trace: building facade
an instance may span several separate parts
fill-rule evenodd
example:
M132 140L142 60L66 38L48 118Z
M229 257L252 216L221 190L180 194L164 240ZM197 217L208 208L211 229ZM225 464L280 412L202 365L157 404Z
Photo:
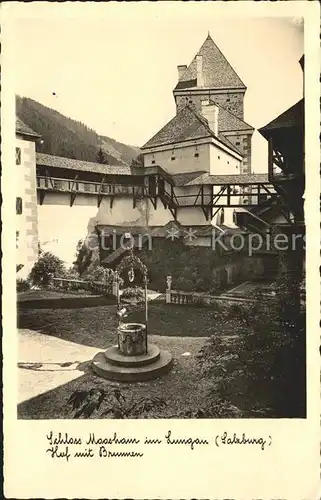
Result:
M42 250L53 252L69 265L74 261L77 245L80 240L91 240L97 251L99 244L97 237L107 228L112 227L121 234L129 227L134 234L141 228L156 232L170 224L178 225L182 234L190 228L196 231L197 237L185 241L188 245L210 246L213 227L220 231L237 231L234 209L245 205L250 208L259 204L262 198L272 198L276 195L265 174L251 174L251 140L254 129L244 121L244 98L246 87L215 44L209 35L189 66L179 66L178 82L174 90L174 97L176 104L176 115L142 147L143 166L109 165L76 160L35 152L35 142L39 137L32 131L22 133L17 124L17 138L24 156L24 168L19 170L23 178L19 185L23 192L20 197L23 201L23 216L17 214L19 229L19 242L23 242L26 234L33 241L24 258L26 271L38 256L38 242Z
M16 244L17 250L16 263L19 277L23 278L27 277L33 265L36 261L38 257L39 232L38 225L37 189L36 180L36 155L35 142L40 136L32 130L19 119L16 119L16 148L15 152L16 174Z

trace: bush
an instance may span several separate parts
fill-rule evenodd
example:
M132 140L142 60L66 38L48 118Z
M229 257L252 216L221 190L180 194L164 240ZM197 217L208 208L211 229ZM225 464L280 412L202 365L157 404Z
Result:
M144 299L145 294L143 289L142 289L138 287L134 287L130 288L131 287L124 289L122 292L122 298L131 299L137 299L141 300Z
M157 417L159 411L166 407L166 403L164 399L149 396L137 399L129 398L120 389L113 389L107 390L103 388L94 387L87 391L77 391L73 392L67 401L67 405L70 405L74 419L79 418L102 417L116 419L143 418L152 415Z
M24 292L29 290L30 289L30 285L29 281L21 278L18 278L16 282L16 286L17 292Z
M213 401L218 398L223 401L228 401L241 411L243 416L255 416L259 413L264 416L270 416L271 411L275 417L292 418L305 417L305 315L294 317L293 322L285 319L284 295L280 292L282 279L280 279L277 297L272 299L257 293L252 295L253 302L230 306L227 314L221 314L222 326L225 332L231 332L225 336L211 336L199 352L198 361L203 376L212 379L212 388L208 395L208 405L211 406ZM294 296L296 291L292 290Z
M80 278L78 271L74 268L72 267L70 268L65 270L61 276L59 276L66 279L75 280L79 280Z
M84 272L83 278L87 281L93 281L106 282L106 278L108 282L112 281L113 277L113 272L109 269L105 269L105 268L101 266L97 266L90 270L85 273Z
M73 264L75 268L81 277L84 273L85 273L92 261L93 256L93 252L83 240L79 240L76 250L76 258Z
M34 285L44 286L48 286L52 277L64 277L66 270L65 266L62 260L58 257L49 252L43 252L39 257L37 261L34 265L30 273L29 278L30 282Z

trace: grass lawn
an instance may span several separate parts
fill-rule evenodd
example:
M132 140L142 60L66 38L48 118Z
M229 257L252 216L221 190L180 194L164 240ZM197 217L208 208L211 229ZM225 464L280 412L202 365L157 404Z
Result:
M233 353L233 343L238 341L237 333L229 328L224 331L219 315L213 310L208 308L161 304L150 302L149 307L149 335L150 341L171 352L174 360L173 367L169 373L158 379L142 383L128 384L107 381L94 375L91 368L91 359L78 365L76 369L84 374L76 379L66 383L22 403L18 407L18 418L49 419L72 418L72 412L67 402L71 394L75 391L92 389L93 387L107 391L115 387L120 388L127 400L132 401L147 397L156 397L166 400L166 406L155 416L163 418L174 418L185 410L195 411L205 403L211 383L208 379L202 378L196 357L207 337L213 335L222 336ZM18 304L18 328L39 332L45 336L44 342L50 342L50 336L81 345L93 347L98 351L103 350L117 342L115 314L117 309L115 304L98 305L89 307L74 307L77 303L73 301L68 307L29 309ZM144 321L144 310L130 313L126 321ZM61 351L61 362L69 361ZM259 395L253 394L249 397L256 402ZM100 418L100 413L94 412L91 418ZM248 390L244 387L240 387L240 394ZM238 405L239 401L234 399L231 404ZM215 399L215 394L210 397Z
M91 307L55 309L34 309L22 308L18 306L18 327L39 331L51 335L73 342L99 348L105 348L116 341L116 305L110 305ZM211 309L199 307L191 307L172 305L166 305L159 303L149 303L149 319L148 324L149 334L170 337L206 337L220 332L220 323L217 319L217 313ZM144 322L144 312L143 309L130 313L126 321L137 321Z

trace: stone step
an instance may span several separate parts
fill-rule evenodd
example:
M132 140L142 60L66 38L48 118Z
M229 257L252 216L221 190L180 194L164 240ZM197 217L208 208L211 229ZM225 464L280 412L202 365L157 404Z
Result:
M144 381L156 378L166 373L172 367L172 356L168 351L160 350L160 354L157 360L150 364L143 366L136 366L128 367L113 365L107 359L104 352L97 353L92 362L92 366L95 373L100 376L110 380L114 380L122 382L131 382Z
M147 354L138 355L134 356L126 356L122 354L119 350L117 345L111 347L106 350L104 354L108 362L116 366L133 367L145 366L154 362L158 360L160 356L160 350L158 346L154 344L149 344Z

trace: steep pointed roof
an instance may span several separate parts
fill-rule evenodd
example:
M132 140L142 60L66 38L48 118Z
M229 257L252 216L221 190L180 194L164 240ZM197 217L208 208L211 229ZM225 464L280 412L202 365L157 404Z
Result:
M193 139L216 137L210 128L207 120L196 111L194 107L187 105L178 112L176 116L172 119L140 149L145 149L172 144ZM217 139L238 154L242 156L242 153L219 131Z
M191 139L210 137L212 135L209 127L206 127L205 123L197 117L193 109L187 105L181 110L158 132L142 147L142 149L179 142Z
M196 85L197 74L196 59L197 54L203 56L203 70L204 88L241 88L246 89L246 87L220 50L214 42L210 35L208 35L205 41L180 80L175 89L176 90L193 87L197 86Z
M211 96L210 102L212 102L219 107L218 120L218 126L219 132L226 132L237 131L250 130L254 130L254 128L246 122L242 120L235 115L230 111L226 109L220 105L215 101L215 96Z

